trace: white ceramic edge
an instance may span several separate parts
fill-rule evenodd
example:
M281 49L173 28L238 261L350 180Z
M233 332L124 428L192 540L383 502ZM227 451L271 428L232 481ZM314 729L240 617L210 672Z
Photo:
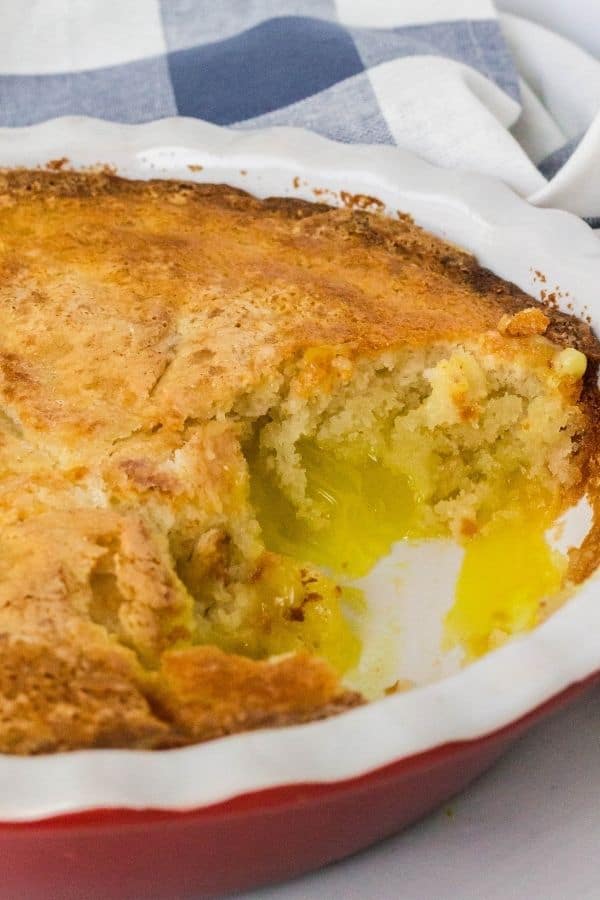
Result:
M23 821L93 808L156 808L184 810L212 804L245 793L284 784L341 781L451 741L475 739L513 722L569 686L600 669L600 583L595 577L562 609L531 634L518 639L445 680L356 709L335 718L306 725L247 733L183 749L157 752L95 750L30 758L0 756L0 820ZM533 292L532 273L537 268L547 275L546 288L561 286L577 311L585 310L599 326L600 308L595 299L600 279L600 243L584 223L568 213L533 208L496 180L438 169L407 152L388 147L337 144L300 129L278 128L255 132L231 131L189 119L170 119L134 127L80 117L68 117L21 129L0 129L0 165L33 166L64 155L75 165L111 162L121 173L139 177L171 177L234 182L256 193L314 197L313 186L342 189L384 198L390 210L405 209L424 225L475 251L481 262ZM205 166L199 174L188 169L189 163Z

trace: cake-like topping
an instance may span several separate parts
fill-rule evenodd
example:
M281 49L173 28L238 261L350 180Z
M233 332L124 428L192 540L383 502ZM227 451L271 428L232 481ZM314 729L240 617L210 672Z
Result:
M258 200L226 186L126 181L107 174L6 171L0 180L0 752L30 753L95 746L163 748L267 724L281 724L329 715L362 701L343 681L360 659L361 641L355 625L364 603L351 580L365 573L396 539L451 535L464 542L497 541L505 521L520 522L526 503L541 511L539 529L584 489L595 444L594 375L599 350L587 324L541 306L479 266L470 255L420 230L405 215L398 219L284 199ZM480 653L498 639L498 624L484 616L472 646ZM561 588L566 574L555 569L542 585ZM531 623L537 615L540 585L531 593Z

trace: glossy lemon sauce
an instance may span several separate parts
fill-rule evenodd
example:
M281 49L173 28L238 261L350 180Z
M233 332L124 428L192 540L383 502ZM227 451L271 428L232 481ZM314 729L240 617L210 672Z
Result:
M219 626L218 622L200 618L200 630L195 637L201 643L215 644L225 651L260 659L285 653L304 650L312 654L325 657L341 675L359 662L361 650L361 642L349 620L352 614L360 611L364 602L361 592L350 586L341 586L326 575L307 571L294 558L271 555L266 558L259 578L247 589L249 597L248 612L234 629ZM205 584L196 586L197 592L210 597L216 585Z
M407 479L385 468L374 453L361 454L362 458L338 458L306 440L298 446L307 477L307 497L319 505L319 517L301 516L280 488L262 453L254 447L250 452L251 496L267 549L291 559L320 566L341 585L367 574L379 559L387 555L395 541L439 537L439 532L423 525L422 509ZM464 557L455 590L455 600L445 620L444 647L461 646L468 660L482 655L498 643L501 638L531 629L538 622L541 600L560 591L566 567L566 559L550 547L544 535L556 517L556 511L544 503L513 491L510 497L498 496L496 509L507 509L507 517L498 516L475 536L464 540ZM343 611L343 599L331 588L323 592L324 602L310 606L309 617L292 631L284 628L277 638L284 650L302 643L327 657L343 672L357 662L361 646ZM353 588L353 604L356 609L358 592Z
M368 573L379 559L387 554L395 541L405 538L423 536L419 524L418 507L407 480L383 467L373 452L359 460L340 458L326 452L308 441L302 441L299 447L307 479L307 497L318 504L319 520L298 515L294 506L279 488L261 453L253 458L251 468L253 474L251 495L266 545L271 550L324 567L338 577L359 578Z
M553 521L547 510L528 516L522 511L513 518L496 522L482 534L474 537L465 543L465 554L456 585L454 603L446 617L445 646L462 645L469 659L481 656L508 636L529 630L539 622L541 600L559 593L566 570L566 558L548 545L545 533Z

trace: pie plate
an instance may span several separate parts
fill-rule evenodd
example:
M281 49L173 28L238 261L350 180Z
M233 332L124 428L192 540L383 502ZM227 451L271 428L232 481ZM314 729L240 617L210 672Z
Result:
M182 900L234 891L297 875L356 851L411 823L456 793L485 769L536 720L570 700L600 678L600 581L592 575L563 607L538 628L463 668L433 652L432 639L443 606L446 550L436 541L412 561L411 592L423 606L406 607L402 625L411 622L411 646L421 648L397 673L415 679L417 686L323 721L281 729L254 731L183 749L158 752L98 750L25 758L0 756L0 898L166 898ZM300 129L230 130L179 117L133 127L74 116L20 129L0 129L0 166L111 166L120 174L135 178L168 177L233 184L259 196L293 196L409 213L424 227L474 252L482 264L536 296L550 292L562 307L586 318L600 332L600 242L583 222L566 212L532 207L497 180L439 169L398 148L338 144ZM581 539L586 510L574 511L567 530Z

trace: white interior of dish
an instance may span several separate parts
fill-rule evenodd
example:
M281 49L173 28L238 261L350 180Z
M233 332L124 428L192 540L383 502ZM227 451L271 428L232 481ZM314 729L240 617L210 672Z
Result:
M352 584L363 589L368 600L368 613L362 629L363 650L360 663L347 677L348 685L362 691L367 697L380 697L387 686L399 681L421 686L458 672L465 663L465 654L460 647L447 647L444 638L444 620L455 599L455 587L464 551L458 543L443 539L418 542L400 541L393 546L389 555L381 559L367 575ZM592 511L587 498L583 497L578 504L567 510L546 533L548 543L562 553L581 544L592 524Z
M93 807L138 807L187 808L213 803L246 792L284 783L341 780L446 742L477 737L511 722L564 688L600 668L600 590L596 575L582 586L572 600L541 627L461 670L461 652L441 650L442 621L451 601L462 550L447 540L418 544L398 543L363 581L373 611L366 626L363 667L377 673L380 685L408 678L420 686L326 721L297 727L238 735L208 744L167 752L91 751L34 758L0 757L0 819L22 820ZM600 278L600 243L586 225L568 213L532 208L501 184L483 177L436 169L411 154L393 148L339 145L298 129L273 129L257 132L236 132L182 118L127 127L85 118L67 118L24 129L0 129L0 166L37 166L66 156L71 167L108 164L128 178L164 177L233 184L259 196L293 196L339 204L343 192L379 198L389 214L406 210L425 228L473 251L481 263L534 295L554 291L560 304L600 327L600 306L595 297ZM557 539L562 549L580 544L591 520L584 502L569 513Z

